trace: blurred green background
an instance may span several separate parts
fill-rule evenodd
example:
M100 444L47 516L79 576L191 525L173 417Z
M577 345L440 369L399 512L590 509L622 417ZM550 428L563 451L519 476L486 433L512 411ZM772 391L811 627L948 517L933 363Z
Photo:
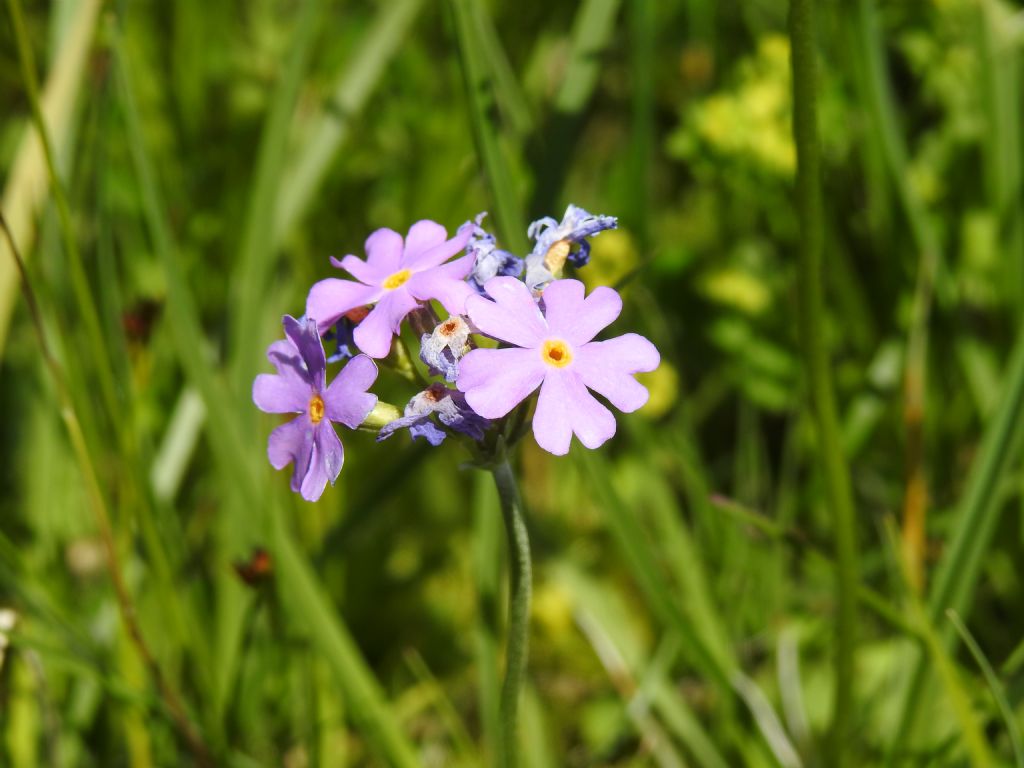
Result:
M825 322L860 539L859 617L849 737L831 748L836 612L834 517L826 501L796 319L797 244L786 2L385 0L7 1L0 26L0 207L19 245L66 388L48 373L6 241L0 258L0 766L469 766L493 764L503 621L503 539L493 482L453 440L439 448L345 432L346 467L318 505L301 502L265 461L265 437L277 421L256 411L248 393L284 313L301 314L309 285L332 272L327 256L359 253L368 232L430 218L453 228L484 209L505 246L524 253L526 223L574 204L620 218L620 230L598 236L583 281L621 287L627 308L611 332L643 332L663 351L646 408L618 419L619 435L599 451L552 458L524 439L517 460L534 545L535 581L530 668L521 724L524 766L832 766L838 752L853 766L1023 765L1019 733L1024 695L1023 487L1018 452L1024 412L1024 258L1020 94L1024 12L1001 0L823 3L817 24L819 129L823 158ZM58 185L31 133L35 77ZM414 393L410 383L382 372L377 393L399 405ZM84 441L75 448L61 415L75 411ZM141 644L118 614L131 604ZM111 587L111 542L124 589Z

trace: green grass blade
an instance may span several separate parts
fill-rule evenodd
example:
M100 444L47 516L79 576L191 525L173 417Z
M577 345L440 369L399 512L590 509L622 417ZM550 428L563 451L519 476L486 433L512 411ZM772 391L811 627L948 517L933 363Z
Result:
M725 768L728 764L715 746L713 739L685 699L674 686L668 670L678 653L679 643L673 633L648 663L623 650L631 646L626 631L629 624L621 609L614 608L607 598L608 587L572 564L562 564L554 572L555 579L564 583L573 600L576 623L607 671L609 678L627 703L630 716L640 732L663 740L660 727L649 715L652 708L663 720L670 733L674 734L700 765L710 768Z
M202 351L205 339L194 298L185 278L164 212L165 208L157 184L157 179L144 143L129 60L118 33L114 32L112 45L120 86L120 95L129 147L138 180L143 212L156 255L162 268L167 284L167 300L168 326L173 346L180 364L205 403L209 427L206 432L216 453L233 479L232 486L241 489L254 486L252 462L245 460L247 453L239 450L243 444L237 422L229 416L233 411L222 381L215 373Z
M1024 230L1019 209L1019 198L1022 187L1022 174L1020 138L1021 112L1020 85L1020 53L1012 34L1006 31L1013 23L1011 9L994 0L983 0L975 5L977 17L975 43L981 67L983 100L988 131L985 141L980 142L984 163L987 189L990 205L996 214L1007 264L1006 282L1011 288L1009 298L1019 307L1024 296Z
M152 463L149 480L155 496L160 502L167 503L173 499L180 485L189 461L193 455L199 434L206 417L206 409L203 399L191 388L184 388L180 394L171 414L168 426Z
M1000 670L1004 676L1009 677L1016 674L1024 663L1024 638L1014 648L1000 667Z
M979 579L983 559L990 545L1002 508L998 491L1015 467L1024 430L1024 327L1020 332L1010 361L1004 390L997 410L987 426L980 448L971 467L944 555L938 566L928 597L929 614L933 619L951 608L959 614L967 614ZM919 656L914 664L910 687L904 701L899 732L909 732L917 718L928 672L925 657ZM947 649L952 646L955 635L952 627L940 633Z
M336 84L325 110L301 148L299 156L284 173L274 213L273 245L280 245L303 218L330 170L332 161L348 137L353 121L361 112L381 80L389 63L396 55L423 6L423 0L398 0L385 4Z
M350 714L388 764L397 768L413 768L420 764L415 752L396 724L377 682L367 668L354 641L336 616L327 598L317 584L309 565L296 547L279 514L274 519L274 557L280 580L281 598L290 609L295 620L306 626L335 673L336 681L344 693Z
M496 101L505 122L512 133L517 136L527 135L533 127L533 116L525 94L514 72L491 15L487 13L479 3L474 3L472 7L475 26L484 54L487 58L486 63L493 75Z
M736 671L733 680L733 685L737 693L745 702L774 757L783 768L800 768L803 763L767 697L754 680L741 672Z
M456 36L470 110L470 116L478 155L492 193L496 226L501 240L514 253L526 253L526 224L517 184L507 157L508 145L503 139L495 93L496 85L494 73L478 42L475 18L486 11L479 7L479 0L449 0L454 15Z
M555 99L555 109L562 114L577 114L582 110L596 87L601 68L601 58L604 51L613 38L616 17L621 4L620 0L586 0L579 7L573 26L570 53L563 81Z
M656 102L656 88L655 65L657 8L653 0L634 0L629 6L631 46L631 63L630 72L633 84L629 170L629 183L625 187L619 204L629 229L636 234L640 253L647 254L650 245L651 191L652 171L656 138L655 124Z
M50 130L54 146L61 152L67 142L75 115L75 104L87 68L85 64L90 51L102 2L98 0L88 0L77 4L73 20L42 91L40 102L42 121ZM17 241L27 259L35 239L35 218L44 203L48 190L48 175L42 146L36 131L26 130L14 159L8 169L7 182L3 192L2 207ZM11 314L18 295L18 276L6 243L0 240L0 352L4 348Z
M942 256L940 237L921 197L910 181L911 177L905 142L902 135L896 110L896 99L887 72L887 63L876 16L875 0L858 0L856 7L851 4L843 8L844 24L852 40L851 47L856 65L856 81L871 118L872 137L881 146L888 173L906 217L920 257L934 262L936 298L943 307L950 307L955 300Z
M959 728L959 734L966 748L971 764L975 768L986 768L994 764L983 732L975 715L969 695L963 686L955 663L946 648L947 644L943 639L922 605L911 595L912 610L925 643L929 658L953 708Z
M727 687L733 671L731 663L726 660L719 649L709 648L672 596L674 591L669 588L657 566L659 558L653 550L633 510L622 499L610 480L607 467L599 456L588 451L575 454L583 473L591 483L614 538L621 547L632 572L656 616L666 625L679 633L690 659L714 679L720 686Z
M35 59L24 20L20 0L8 0L8 7L14 29L22 75L30 106L33 122L41 143L51 191L59 216L60 230L78 312L78 318L84 327L103 402L116 434L124 445L122 422L117 417L119 410L110 357L97 308L86 273L64 185L57 172L55 149L41 104L35 68Z
M616 38L616 19L620 6L620 0L586 0L578 5L572 29L569 54L563 79L554 99L554 109L548 124L536 139L538 158L532 163L537 170L537 181L531 209L539 215L552 215L560 213L555 208L578 144L584 111L597 86L602 66L602 56ZM647 86L641 85L637 98L642 98L642 89Z
M543 703L534 686L524 685L522 700L522 725L521 746L525 764L531 768L556 768L563 763L552 748L550 730Z
M256 331L263 326L264 300L277 246L273 240L275 211L288 157L288 132L300 89L325 8L324 0L305 0L302 4L295 34L282 76L273 96L263 131L247 210L239 256L234 272L232 355L235 373L239 380L232 383L239 393L247 390L264 338Z
M949 610L946 615L967 647L983 674L1006 727L1011 742L1016 768L1024 768L1024 747L1013 709L1006 697L1006 693L1002 684L981 648L959 616L955 611Z
M479 764L480 760L471 740L466 726L455 704L443 685L432 672L421 655L412 648L405 653L405 661L417 684L424 690L427 697L431 699L437 712L438 719L442 722L453 745L459 762L470 764Z

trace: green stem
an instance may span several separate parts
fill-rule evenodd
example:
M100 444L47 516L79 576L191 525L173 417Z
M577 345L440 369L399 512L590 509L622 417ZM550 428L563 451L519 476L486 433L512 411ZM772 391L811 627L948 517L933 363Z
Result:
M499 764L505 768L514 768L517 764L517 723L518 703L528 657L529 621L532 575L529 540L523 513L523 508L515 478L507 459L502 459L492 470L499 497L508 540L510 577L506 664L506 674L500 699L501 723L501 743Z
M828 356L824 337L822 271L823 234L820 180L820 157L817 131L815 43L815 0L791 0L789 25L792 53L794 138L797 152L796 196L801 229L798 283L801 337L814 405L821 458L829 505L835 516L837 562L837 650L835 658L835 695L831 736L832 766L847 765L856 638L858 573L856 525L847 464L843 454Z

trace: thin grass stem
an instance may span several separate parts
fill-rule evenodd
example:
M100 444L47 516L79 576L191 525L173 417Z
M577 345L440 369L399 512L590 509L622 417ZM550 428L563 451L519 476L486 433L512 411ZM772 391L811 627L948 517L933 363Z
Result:
M40 92L36 74L36 66L22 11L20 0L8 0L8 7L12 22L18 55L34 125L40 139L53 197L57 208L61 233L76 302L96 366L101 396L114 427L120 435L122 429L117 418L119 408L109 356L98 313L88 282L74 231L70 208L63 185L57 172L55 152L40 104Z
M1005 724L1011 742L1016 768L1024 768L1024 746L1012 707L1007 698L1004 688L995 671L979 645L956 611L950 610L946 612L949 622L953 625L975 660L982 672Z
M789 26L792 56L793 88L793 126L797 157L796 197L800 226L798 283L801 338L816 420L817 433L828 502L834 516L838 568L836 586L838 609L836 625L835 685L830 764L839 767L849 764L848 745L851 729L857 624L858 552L855 516L847 464L843 451L824 329L824 306L822 273L823 227L820 172L820 154L817 128L815 0L793 0L790 5Z
M86 494L95 517L106 554L108 568L121 616L133 644L157 687L175 726L199 766L212 768L215 764L209 749L189 719L180 696L162 670L143 635L134 604L125 581L110 516L64 374L62 367L50 350L40 309L26 271L22 257L6 220L0 211L0 224L22 279L22 289L34 328L39 340L40 353L52 379L60 405L60 413L86 485Z

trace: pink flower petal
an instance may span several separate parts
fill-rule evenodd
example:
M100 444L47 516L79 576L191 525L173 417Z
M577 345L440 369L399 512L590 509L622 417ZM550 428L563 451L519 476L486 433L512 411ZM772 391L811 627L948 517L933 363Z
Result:
M413 225L406 240L405 254L402 263L404 267L416 271L422 271L442 264L465 249L473 231L471 226L462 226L452 239L446 240L446 231L441 225L428 221L420 221Z
M589 343L577 349L574 367L586 386L602 395L617 408L627 413L637 410L647 402L649 395L647 389L633 378L634 373L651 371L657 368L660 362L660 356L653 344L644 337L631 333L605 341Z
M413 296L421 301L438 300L450 315L461 315L465 313L466 300L476 292L463 280L472 269L475 257L471 254L457 260L414 274L405 286Z
M276 368L278 375L286 379L303 392L309 392L312 386L310 375L298 350L290 339L286 338L275 341L268 347L267 354L268 359Z
M311 394L310 385L300 380L274 374L260 374L254 380L252 393L253 401L260 410L269 413L304 413L307 409Z
M364 245L368 265L378 274L388 275L401 269L401 263L404 246L402 236L393 230L386 228L381 228L370 234Z
M343 314L354 308L371 304L378 300L383 292L382 289L364 285L352 281L335 278L328 278L313 285L307 298L306 309L306 316L316 319L320 332L323 333L336 323Z
M272 431L268 439L268 458L272 466L279 471L290 463L295 462L291 483L291 490L298 492L308 469L313 445L313 426L306 415L302 415L284 424Z
M333 485L342 467L344 460L344 452L342 444L330 422L324 419L313 428L312 450L307 471L301 482L300 491L303 498L312 502L320 498L328 481Z
M378 358L386 357L390 350L392 337L398 334L401 321L418 303L404 286L383 294L379 301L366 317L356 326L353 337L360 350L371 357Z
M476 349L468 353L459 363L459 374L456 387L466 394L466 401L475 413L486 418L500 418L504 416L533 392L544 378L545 367L535 349Z
M415 259L431 249L444 243L447 239L447 232L444 226L431 220L421 220L411 226L405 238L402 266L408 268Z
M577 280L564 279L552 282L545 288L542 295L545 308L545 315L551 334L564 339L575 345L581 345L592 340L596 334L614 321L621 313L622 301L618 293L610 288L602 286L595 289L584 299L585 285Z
M301 321L286 314L283 319L283 325L286 336L298 351L304 365L306 374L312 390L318 392L325 386L326 358L316 321L312 317L308 317Z
M347 255L340 261L332 258L332 262L335 266L345 270L359 281L367 285L379 286L393 271L372 266L367 262L353 255Z
M484 287L486 292L493 297L494 302L477 295L469 297L466 301L466 312L477 328L484 334L521 347L537 347L548 333L547 325L528 288L516 278L500 276L489 280Z
M341 423L350 428L355 429L362 423L376 404L378 397L366 391L377 378L377 368L371 359L363 355L358 355L350 360L338 374L324 393L325 413L329 420Z
M585 447L593 449L600 446L615 434L616 424L613 414L589 393L580 378L571 368L563 369L549 369L545 375L533 420L533 430L536 441L540 447L556 455L565 455L569 450L572 433L576 434Z

